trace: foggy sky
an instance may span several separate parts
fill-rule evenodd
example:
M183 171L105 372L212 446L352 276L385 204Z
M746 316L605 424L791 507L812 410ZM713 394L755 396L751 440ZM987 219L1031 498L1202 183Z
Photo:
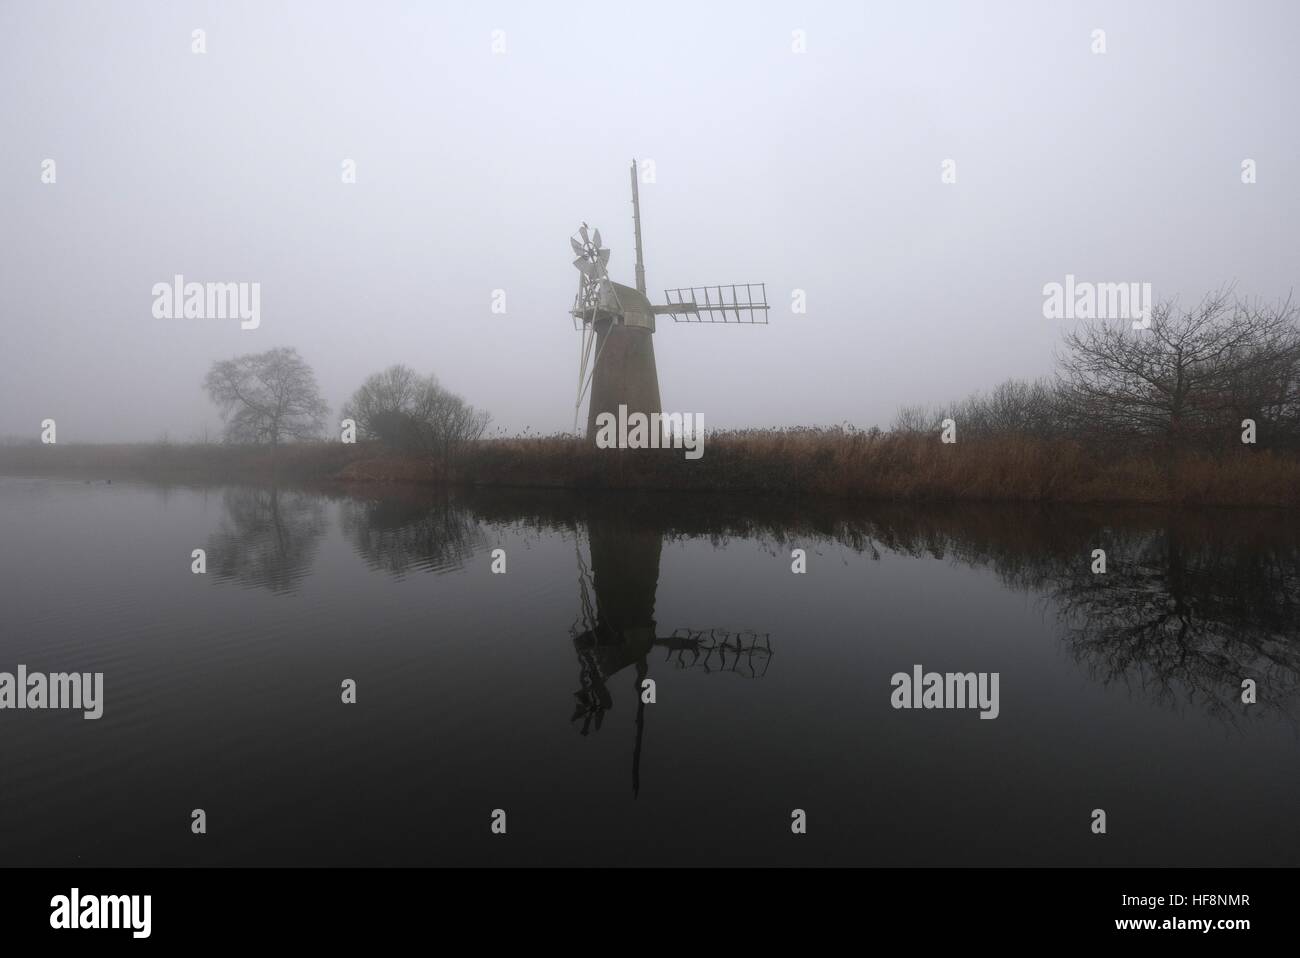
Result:
M191 439L221 424L200 383L213 360L291 344L313 365L333 414L366 375L398 361L435 375L510 431L571 428L579 341L568 313L578 280L567 238L583 220L602 229L615 281L634 283L628 166L632 157L654 160L657 182L640 187L648 285L655 302L665 287L765 281L773 307L768 327L678 325L662 317L655 340L664 410L702 413L708 427L851 423L886 426L900 404L951 400L1009 377L1047 374L1066 322L1042 317L1043 284L1065 279L1152 282L1156 298L1191 300L1229 280L1242 292L1276 299L1296 286L1300 189L1300 62L1293 52L1300 12L1294 2L1212 3L644 3L46 3L0 0L0 434L36 438L42 418L57 419L59 441ZM237 320L154 319L151 288L179 273L188 280L261 283L261 327L242 331ZM1241 184L1242 159L1258 162L1258 184ZM940 162L956 160L957 184L940 183ZM807 290L807 314L790 312L793 289ZM506 290L507 314L490 313L492 290ZM207 54L191 53L193 29L206 29ZM1092 29L1106 30L1106 54L1090 52ZM357 162L357 184L340 183L345 158ZM57 161L57 184L39 179L46 157ZM807 53L792 54L792 30L806 30ZM506 54L492 54L492 30L504 30Z

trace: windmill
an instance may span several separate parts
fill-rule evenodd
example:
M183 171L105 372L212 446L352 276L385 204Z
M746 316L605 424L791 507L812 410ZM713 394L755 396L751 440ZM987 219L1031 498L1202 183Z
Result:
M635 253L635 288L611 281L608 274L609 250L603 246L600 232L584 223L570 239L580 277L571 314L582 333L574 421L575 432L583 399L590 393L587 437L594 440L597 416L605 411L617 417L621 405L630 413L658 414L662 411L652 337L656 327L655 316L668 315L676 322L766 325L768 308L764 283L751 283L665 289L665 304L655 305L647 298L641 234L637 164L632 160L631 175Z

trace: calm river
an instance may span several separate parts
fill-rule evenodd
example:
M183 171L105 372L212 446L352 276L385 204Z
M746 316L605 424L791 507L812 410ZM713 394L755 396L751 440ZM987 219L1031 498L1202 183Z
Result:
M547 492L386 492L370 500L259 488L198 488L0 477L0 673L103 672L102 718L48 708L0 709L0 865L973 864L1300 865L1300 521L1268 512L1195 513L1095 508L837 506ZM996 719L989 708L895 708L894 674L997 673ZM192 810L205 811L206 835L191 832ZM1094 809L1105 810L1106 834L1093 834ZM492 833L493 810L504 811L506 835ZM806 815L807 834L791 832L796 808ZM206 573L192 572L194 549L206 553ZM1106 551L1106 573L1094 573L1094 549ZM1254 681L1256 703L1243 703L1243 681Z

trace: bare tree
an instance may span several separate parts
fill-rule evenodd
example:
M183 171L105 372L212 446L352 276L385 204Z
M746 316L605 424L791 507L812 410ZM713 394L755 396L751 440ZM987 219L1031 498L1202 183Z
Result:
M345 406L345 415L355 419L360 433L367 438L377 439L398 450L420 454L441 462L450 462L458 456L466 444L481 437L491 419L490 415L469 405L464 399L441 386L434 376L421 376L404 365L395 365L368 378Z
M1228 287L1207 295L1195 308L1179 311L1171 301L1153 308L1150 329L1134 330L1127 324L1093 321L1067 335L1059 372L1063 412L1076 433L1121 438L1153 440L1170 447L1196 442L1220 444L1241 427L1238 417L1252 406L1260 415L1284 416L1295 408L1300 370L1300 338L1296 324L1296 310L1289 299L1273 307L1237 300Z
M276 447L285 440L303 440L317 437L321 433L328 407L321 397L312 370L292 348L283 347L256 354L250 354L214 363L205 380L204 386L213 402L218 406L226 423L225 437L228 442L269 443L273 458Z
M431 379L420 375L405 365L397 364L368 377L344 406L342 415L355 421L359 436L368 439L386 439L383 427L387 418L397 414L413 416L424 401L424 396L431 384Z
M891 425L891 430L898 433L918 434L937 433L941 423L947 414L945 409L932 407L925 405L909 405L899 408Z
M430 402L420 421L422 427L420 431L423 449L434 458L448 463L458 457L464 446L480 438L490 422L491 416L484 411L476 409L458 396L444 390L429 395Z
M1153 307L1150 329L1134 330L1128 323L1091 322L1066 335L1056 380L1008 380L990 390L947 405L903 407L893 423L894 432L935 434L944 419L953 419L967 438L1016 435L1046 438L1066 436L1094 441L1144 442L1174 448L1224 449L1239 445L1244 419L1255 421L1257 446L1300 448L1300 310L1288 299L1272 305L1238 299L1228 286L1206 296L1195 308L1180 311L1172 301Z

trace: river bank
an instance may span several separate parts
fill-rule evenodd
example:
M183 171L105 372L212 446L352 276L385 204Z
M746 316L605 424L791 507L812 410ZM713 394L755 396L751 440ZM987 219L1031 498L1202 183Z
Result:
M51 475L94 479L135 478L185 483L276 482L360 488L395 484L450 484L574 489L649 490L894 501L1131 503L1135 504L1300 507L1300 458L1245 446L1221 454L1187 453L1171 457L1140 449L1093 449L1072 441L1003 437L944 444L932 436L837 429L793 429L711 435L703 458L687 461L680 450L596 450L577 438L564 436L483 440L473 444L451 466L393 453L377 443L297 443L279 448L273 457L267 447L218 444L67 444L0 447L0 474Z

